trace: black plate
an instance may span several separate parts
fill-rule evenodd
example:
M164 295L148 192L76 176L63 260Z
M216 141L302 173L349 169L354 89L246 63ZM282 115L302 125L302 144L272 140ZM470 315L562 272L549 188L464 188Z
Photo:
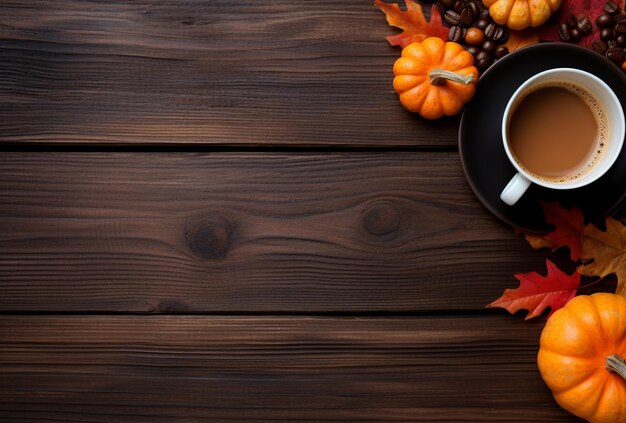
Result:
M509 98L522 83L534 74L549 69L561 67L577 68L594 74L606 82L616 93L622 105L626 105L626 77L619 68L595 52L578 46L558 43L545 43L523 48L504 57L487 70L479 79L474 97L466 106L460 122L459 137L459 150L464 171L469 184L480 201L496 216L513 226L527 231L542 232L548 229L538 201L557 201L567 207L576 206L582 209L587 221L596 222L617 208L626 194L626 146L621 152L614 166L600 179L585 187L571 190L552 190L533 185L515 205L509 206L502 202L498 196L516 171L510 163L502 146L501 123L504 111Z

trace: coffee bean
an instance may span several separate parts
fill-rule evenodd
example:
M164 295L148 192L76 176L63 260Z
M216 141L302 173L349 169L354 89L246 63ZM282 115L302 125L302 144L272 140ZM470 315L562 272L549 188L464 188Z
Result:
M613 16L613 19L616 24L622 24L626 23L626 14L620 13L620 14Z
M447 9L441 1L436 1L433 6L439 11L440 15L444 15Z
M489 21L481 18L475 23L475 27L479 29L484 31L487 26L489 23Z
M609 40L607 43L607 48L609 49L613 48L618 47L618 46L617 42L613 40Z
M487 40L483 43L482 47L483 51L487 52L488 53L492 53L494 52L496 48L496 43L491 40Z
M621 47L626 47L626 35L622 34L621 33L616 39L617 44Z
M605 12L610 15L613 15L619 12L620 11L619 6L612 1L608 0L604 7L604 12Z
M508 38L508 31L505 27L501 26L497 26L494 34L492 38L496 43L505 43Z
M577 21L577 28L582 34L586 34L590 32L592 28L591 22L588 16L581 16Z
M464 5L464 2L460 0L459 0L455 2L453 8L454 11L459 12L463 9Z
M486 69L490 66L492 60L489 54L484 51L481 51L476 55L475 60L475 66L481 71L485 70Z
M615 30L614 32L613 28L603 28L600 33L600 39L604 41L607 41L612 39L615 38Z
M469 7L472 13L472 19L477 19L480 15L480 11L481 11L479 6L476 2L472 1L473 2L468 3L467 7Z
M567 21L567 25L571 28L576 28L577 26L578 20L577 20L575 15L571 14Z
M624 52L622 48L616 47L615 47L608 49L606 52L606 57L615 62L620 62L623 60L624 56Z
M486 27L484 31L485 37L491 39L494 35L496 31L497 25L494 23L489 23Z
M476 56L480 51L481 50L477 47L475 46L471 46L467 48L467 51L474 56Z
M449 41L459 43L463 38L463 29L459 26L451 26L449 30L448 35L448 39Z
M445 22L452 26L457 25L459 25L460 21L460 16L458 12L451 10L447 10L449 11L446 11L443 18Z
M476 56L476 59L480 59L482 58L489 57L489 54L483 50L480 50L480 48Z
M481 72L486 71L484 70L488 69L491 64L491 59L488 57L484 58L478 59L475 62L475 67Z
M495 53L495 57L498 59L503 57L509 53L509 49L507 47L503 46L499 46L496 50Z
M484 35L483 31L475 27L473 27L468 29L465 35L464 40L466 44L471 45L479 45L483 43L485 38Z
M490 18L489 10L490 9L485 7L481 12L482 17L486 18Z
M623 34L621 33L626 33L626 24L617 24L616 26L615 24L614 30L618 33Z
M461 10L460 15L460 24L465 27L469 26L473 23L474 19L473 20L472 10L468 7L466 7Z
M592 45L593 50L600 54L604 55L607 49L607 45L604 41L600 40L595 40Z
M612 26L614 22L613 18L609 15L605 14L601 14L596 20L596 25L600 28L606 28Z
M558 28L558 35L561 40L565 42L570 42L571 38L568 25L566 24L560 24Z
M581 36L581 32L576 28L571 28L569 29L570 37L572 42L577 42L580 40Z

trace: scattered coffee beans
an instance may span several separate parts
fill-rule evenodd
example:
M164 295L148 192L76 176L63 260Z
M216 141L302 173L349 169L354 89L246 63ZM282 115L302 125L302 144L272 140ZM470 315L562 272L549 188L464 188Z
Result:
M474 57L475 65L481 72L485 70L496 60L505 56L510 51L502 45L508 40L509 33L507 28L495 23L490 16L487 9L480 0L436 0L434 6L438 8L443 18L443 22L449 27L448 40L461 44ZM575 26L578 26L578 21L575 17Z
M603 55L616 64L626 70L626 11L622 10L614 1L610 0L605 3L603 9L603 13L597 17L595 23L599 29L599 39L593 40L592 49L599 54ZM565 42L578 42L583 36L592 32L592 24L588 16L582 16L576 17L573 15L568 18L567 23L558 25L558 35L561 40Z
M494 22L487 9L480 0L436 0L433 5L438 8L443 18L444 24L450 27L448 37L449 41L453 41L462 45L475 58L475 66L482 72L488 68L493 62L505 56L510 51L503 45L508 39L509 34L507 28ZM622 10L614 0L608 0L604 5L602 13L595 21L595 25L599 28L598 39L593 41L592 49L626 70L626 11ZM589 16L583 15L577 16L571 14L565 23L558 25L557 31L561 41L575 43L593 31L593 23Z

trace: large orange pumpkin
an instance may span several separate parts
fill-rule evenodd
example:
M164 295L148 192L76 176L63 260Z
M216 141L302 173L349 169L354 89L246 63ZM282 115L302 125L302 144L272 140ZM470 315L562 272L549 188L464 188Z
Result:
M623 360L626 356L626 298L615 294L599 293L591 296L579 296L570 301L565 307L555 312L548 321L541 335L538 362L539 369L544 380L553 393L555 399L566 410L593 423L611 423L626 422L626 364Z
M457 43L444 41L436 37L431 37L419 42L413 43L404 48L401 56L394 64L393 71L395 76L393 82L394 89L399 95L401 103L410 111L415 112L428 119L435 119L445 115L450 116L458 113L474 94L478 71L474 64L473 56Z

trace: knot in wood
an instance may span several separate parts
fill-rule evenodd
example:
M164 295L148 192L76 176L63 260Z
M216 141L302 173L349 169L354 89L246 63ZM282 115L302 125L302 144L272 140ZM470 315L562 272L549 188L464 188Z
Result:
M221 216L214 216L205 218L196 223L192 229L187 230L186 237L188 243L193 253L202 258L215 260L224 259L228 254L231 247L235 226L225 218Z
M366 208L362 213L362 220L363 226L368 233L375 236L382 236L391 234L398 231L400 224L401 217L400 213L396 207L390 204L382 203L378 203Z

